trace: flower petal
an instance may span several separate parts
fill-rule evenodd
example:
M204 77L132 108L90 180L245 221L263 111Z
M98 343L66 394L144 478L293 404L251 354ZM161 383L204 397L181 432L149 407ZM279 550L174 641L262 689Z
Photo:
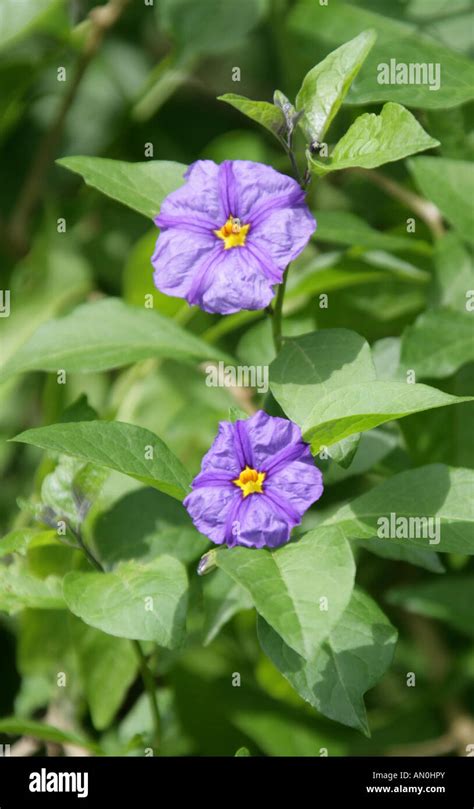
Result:
M178 230L170 229L161 232L157 241L155 251L152 257L152 264L154 268L154 284L162 292L169 295L186 298L191 290L195 275L195 268L203 262L208 257L214 246L216 240L210 235L192 233L187 237L183 237L183 233Z
M322 474L315 465L309 449L306 446L304 454L297 460L293 461L273 474L268 475L265 484L265 490L278 500L286 501L298 515L300 519L310 506L321 497L323 490Z
M232 531L236 530L231 516L238 511L241 499L241 492L233 485L224 488L210 487L198 487L188 494L183 502L190 515L197 530L204 534L217 544L222 544L229 541L232 543Z
M203 273L195 268L195 272L201 275L199 282L194 288L192 301L206 311L214 313L229 314L245 309L250 310L264 309L270 302L274 296L274 291L270 282L265 273L264 269L258 259L243 247L238 247L226 250L222 246L218 259Z
M203 457L201 467L201 473L219 472L225 472L230 480L237 478L242 469L240 461L236 452L235 443L235 425L227 421L223 421L219 423L218 433L209 450Z
M258 548L269 547L278 547L288 541L291 530L294 526L285 514L275 507L273 503L263 494L255 494L242 499L240 506L233 522L234 526L233 530L236 544L241 546Z
M218 179L219 187L219 195L224 215L225 220L231 216L238 216L239 204L236 183L234 175L233 167L236 161L225 160L219 167Z
M161 231L152 261L155 271L155 285L164 293L184 298L211 313L229 314L243 310L265 309L274 296L274 286L282 282L283 273L290 261L302 251L315 228L315 222L306 205L304 193L295 180L266 165L249 161L224 161L220 166L209 160L200 160L191 165L185 175L187 182L164 200L159 215L155 220ZM230 215L238 217L245 228L245 236L239 244L228 244L216 235L228 221Z
M269 254L257 241L248 240L246 243L245 248L259 264L263 272L271 284L278 284L282 282L283 278L283 270L277 267Z
M187 217L191 222L194 216L213 223L213 228L220 228L225 221L218 185L219 166L210 160L199 160L189 166L184 176L188 182L167 196L161 206L160 213L155 221L160 227L160 218L173 217Z
M193 480L193 490L184 501L197 528L218 544L226 543L230 547L241 545L249 547L276 547L288 541L292 529L301 522L302 515L322 494L323 489L321 472L315 465L308 446L302 439L299 427L286 419L270 416L263 411L259 411L249 419L220 423L218 435L203 460L200 474ZM254 491L245 496L233 482L247 466L265 474L262 491Z
M282 271L302 252L316 228L316 222L306 205L303 203L296 206L272 210L267 217L259 222L256 226L251 227L248 242L254 244L267 253L277 267Z
M238 211L231 212L234 216L238 216L244 223L251 222L256 211L263 206L273 208L278 197L290 197L295 199L295 203L304 198L304 194L295 180L290 177L279 172L267 165L244 160L224 161L232 164L232 175L234 182L234 193L238 202Z
M253 450L253 458L255 466L259 471L265 471L271 464L277 454L295 444L301 445L302 451L307 447L302 441L300 428L292 422L284 418L272 417L260 410L251 417L241 422L247 433Z

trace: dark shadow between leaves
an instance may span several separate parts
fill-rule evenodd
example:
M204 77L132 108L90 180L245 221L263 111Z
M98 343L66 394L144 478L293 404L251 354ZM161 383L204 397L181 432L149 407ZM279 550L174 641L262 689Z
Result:
M345 329L333 329L309 333L300 337L285 340L285 347L281 353L273 362L270 367L270 378L273 383L282 384L315 385L328 381L335 372L356 361L365 348L370 358L370 350L364 338L355 332ZM308 361L307 356L315 354L318 358L317 371ZM299 363L298 357L303 357Z
M107 566L112 566L121 561L136 559L145 562L164 554L172 555L186 563L198 558L206 549L209 543L195 529L184 507L176 500L152 488L143 488L127 494L112 506L110 510L100 515L95 525L94 534L94 542L101 559Z

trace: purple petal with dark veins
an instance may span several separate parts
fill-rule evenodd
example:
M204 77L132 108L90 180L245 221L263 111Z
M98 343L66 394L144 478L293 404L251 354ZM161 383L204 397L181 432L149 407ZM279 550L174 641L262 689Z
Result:
M220 423L218 435L203 459L201 473L193 480L192 491L183 501L198 529L217 544L237 545L259 548L266 547L275 548L289 540L292 529L299 524L304 513L321 496L323 489L321 472L315 465L308 446L302 439L299 427L286 419L270 416L261 410L248 419ZM246 494L233 482L247 466L259 472L266 471L261 492Z

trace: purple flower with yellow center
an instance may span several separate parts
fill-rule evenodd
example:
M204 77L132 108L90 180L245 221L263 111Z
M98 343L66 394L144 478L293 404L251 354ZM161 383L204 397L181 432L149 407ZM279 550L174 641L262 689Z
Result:
M322 474L315 465L308 446L302 439L299 427L289 420L270 416L260 410L249 419L220 423L218 433L210 449L203 458L201 471L193 481L191 493L185 498L184 503L197 529L217 544L236 545L259 548L280 546L288 541L292 529L301 522L302 515L323 493Z
M209 312L228 314L244 309L253 310L265 308L274 296L274 286L282 282L284 270L303 250L317 224L306 206L304 193L295 180L266 165L243 160L225 161L219 165L209 160L200 160L191 165L185 174L186 183L163 201L160 213L155 220L160 232L152 259L155 286L162 292L171 296L181 297Z

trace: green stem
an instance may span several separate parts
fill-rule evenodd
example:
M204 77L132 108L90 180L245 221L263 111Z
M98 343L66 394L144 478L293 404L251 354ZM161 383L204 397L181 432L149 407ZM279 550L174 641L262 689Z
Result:
M284 274L282 283L280 284L275 302L272 318L272 328L273 340L276 353L278 354L281 348L282 340L282 310L289 267L288 267Z
M105 572L104 568L87 546L84 541L79 531L75 531L74 534L79 544L80 548L83 552L89 561L92 565L97 570L101 572Z
M140 122L144 122L152 117L174 93L177 89L191 78L199 62L195 57L189 58L182 58L175 54L170 54L158 64L147 81L146 86L132 110L131 114L133 119Z
M294 152L291 143L287 147L285 144L285 148L288 156L296 179L299 185L303 188L303 179L300 173Z
M140 671L143 683L148 696L153 720L154 730L154 750L158 750L160 739L160 731L161 723L158 705L156 697L156 687L154 677L148 665L147 661L140 644L138 640L133 640L132 643L139 661Z

